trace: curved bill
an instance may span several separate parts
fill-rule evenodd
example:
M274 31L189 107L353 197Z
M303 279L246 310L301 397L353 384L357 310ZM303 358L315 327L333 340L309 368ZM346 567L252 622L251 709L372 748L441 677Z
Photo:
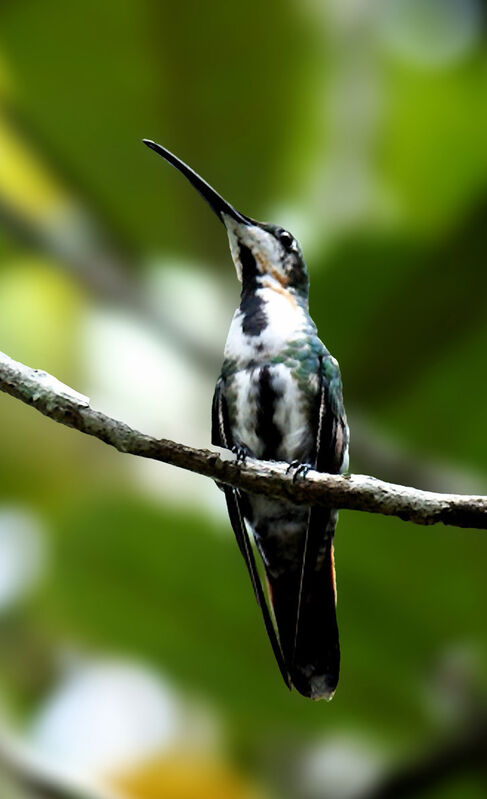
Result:
M220 195L204 180L192 169L168 150L160 145L149 139L143 139L143 143L160 155L188 179L191 184L208 204L224 224L223 214L226 214L238 222L247 225L252 223L251 219L240 213Z

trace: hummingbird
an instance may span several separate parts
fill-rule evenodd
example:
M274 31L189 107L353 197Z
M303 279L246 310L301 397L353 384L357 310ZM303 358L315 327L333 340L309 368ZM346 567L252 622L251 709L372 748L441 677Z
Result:
M217 381L212 404L212 444L233 450L241 463L247 458L287 462L294 478L304 478L309 469L330 473L342 473L348 469L349 433L343 401L339 365L321 341L309 313L309 277L301 248L294 236L280 225L259 222L239 212L184 162L156 142L144 139L144 143L185 176L225 226L238 278L242 285L240 304L234 313L225 347L221 373ZM336 587L333 542L338 513L335 509L297 505L292 502L244 492L231 486L220 486L225 494L229 517L240 552L244 558L279 669L287 686L314 700L332 698L338 682L340 662L339 636L336 615ZM257 561L251 539L258 552Z

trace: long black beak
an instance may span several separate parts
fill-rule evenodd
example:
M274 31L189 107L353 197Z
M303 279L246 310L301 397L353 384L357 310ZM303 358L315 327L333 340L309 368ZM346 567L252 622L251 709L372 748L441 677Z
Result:
M143 143L161 156L187 178L192 185L209 205L224 224L224 219L223 214L226 214L238 222L244 224L250 224L254 221L239 212L220 195L190 167L165 148L151 140L147 139L143 139Z

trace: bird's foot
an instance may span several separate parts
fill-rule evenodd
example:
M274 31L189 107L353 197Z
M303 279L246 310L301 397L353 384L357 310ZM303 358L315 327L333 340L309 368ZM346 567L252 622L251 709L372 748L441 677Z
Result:
M245 464L247 457L251 456L250 450L244 445L240 444L241 445L235 445L232 447L232 451L236 456L236 460L238 464Z
M293 484L299 478L305 479L308 472L314 468L312 464L307 463L303 463L296 459L289 463L286 472L288 474L294 470L293 479Z

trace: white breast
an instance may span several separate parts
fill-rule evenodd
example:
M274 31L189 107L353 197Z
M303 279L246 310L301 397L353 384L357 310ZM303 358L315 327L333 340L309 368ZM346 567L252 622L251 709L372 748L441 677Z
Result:
M305 404L309 402L308 395L299 390L299 386L290 369L284 364L278 364L272 367L272 383L279 397L276 403L273 421L280 431L282 436L282 442L279 448L278 455L279 459L287 461L298 460L303 462L309 459L313 446L313 441L309 423L309 409ZM318 391L318 380L317 375L309 375L313 390Z
M232 434L235 440L244 444L256 457L260 457L262 453L261 443L258 438L256 429L258 409L260 371L257 367L253 369L243 369L234 374L232 388L236 396L235 416L232 422Z
M243 366L250 361L258 360L262 363L267 358L277 355L283 350L290 341L294 341L304 334L307 321L305 313L299 305L295 305L284 294L269 288L262 288L256 293L264 299L264 308L267 319L267 326L259 335L251 336L244 334L242 330L243 315L240 309L236 309L230 328L225 348L225 357L236 361Z

